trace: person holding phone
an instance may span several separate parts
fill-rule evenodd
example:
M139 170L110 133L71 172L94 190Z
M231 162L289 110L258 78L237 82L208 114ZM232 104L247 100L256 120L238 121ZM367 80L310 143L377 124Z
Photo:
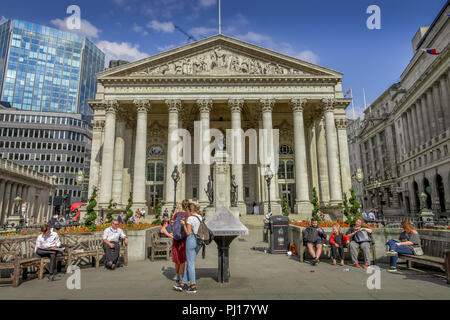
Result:
M363 219L362 217L358 217L355 221L355 226L349 228L346 234L350 239L350 251L352 262L355 267L360 267L358 260L358 250L360 247L363 252L364 258L364 268L368 268L370 264L370 249L371 237L372 229L364 227L362 227Z

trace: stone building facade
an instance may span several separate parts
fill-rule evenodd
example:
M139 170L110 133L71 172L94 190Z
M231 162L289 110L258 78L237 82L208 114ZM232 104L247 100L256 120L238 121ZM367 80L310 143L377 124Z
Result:
M419 194L425 192L428 197L425 205L434 212L436 217L449 217L450 213L450 89L449 85L450 57L449 43L450 37L450 22L448 18L450 9L448 1L429 27L421 27L414 37L412 43L414 55L400 77L400 81L389 88L371 105L365 111L363 128L359 135L359 142L361 165L365 175L364 186L364 205L369 208L382 208L386 215L417 215L421 209ZM427 54L423 49L434 48L441 54L437 55Z
M275 175L271 182L270 195L273 214L280 214L282 196L287 194L287 201L291 211L310 218L312 187L316 188L323 206L330 212L340 212L343 191L348 191L351 185L346 129L345 109L351 100L343 98L341 73L271 51L222 35L218 35L164 53L108 70L98 75L98 91L95 100L88 101L94 112L91 165L90 170L89 193L96 186L99 190L99 207L106 207L111 198L122 209L126 204L131 191L135 208L152 207L156 197L162 199L165 207L172 208L175 192L177 200L188 198L197 201L202 206L209 204L205 190L213 167L207 163L187 164L169 156L179 141L172 133L181 127L195 137L196 121L203 133L199 149L191 140L193 153L202 151L211 140L207 129L217 129L224 133L228 129L242 129L245 133L249 129L279 129L279 166L269 164ZM268 202L268 189L264 177L265 168L261 163L249 164L249 142L242 149L247 160L244 164L231 164L231 173L235 175L238 188L238 204L241 214L250 213L255 202L265 213ZM176 164L182 175L175 191L171 176Z

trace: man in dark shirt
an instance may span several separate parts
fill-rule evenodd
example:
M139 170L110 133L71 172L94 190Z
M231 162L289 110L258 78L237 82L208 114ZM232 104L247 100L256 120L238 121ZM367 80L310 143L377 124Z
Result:
M324 241L327 239L327 235L322 228L318 227L318 223L317 219L313 218L311 220L311 226L309 226L304 230L303 237L303 241L313 259L312 264L315 265L321 261L319 259L321 254ZM313 250L315 246L316 250Z

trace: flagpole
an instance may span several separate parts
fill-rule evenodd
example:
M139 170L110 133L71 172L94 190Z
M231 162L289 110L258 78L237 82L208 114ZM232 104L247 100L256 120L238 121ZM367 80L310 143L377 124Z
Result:
M364 105L365 110L367 108L366 101L365 89L363 87L363 91Z
M221 0L219 0L219 34L221 34Z
M353 93L352 88L350 88L351 92L350 90L352 102L352 107L353 119L356 119L355 109L354 108Z

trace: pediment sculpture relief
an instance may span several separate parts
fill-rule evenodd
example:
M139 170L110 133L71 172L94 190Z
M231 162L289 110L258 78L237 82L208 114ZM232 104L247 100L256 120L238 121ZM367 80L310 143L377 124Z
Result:
M206 52L194 56L188 57L173 61L154 67L149 67L132 73L131 76L144 75L221 75L236 74L261 75L302 75L307 73L300 70L286 67L272 62L268 62L235 53L227 49L221 47L217 47Z

